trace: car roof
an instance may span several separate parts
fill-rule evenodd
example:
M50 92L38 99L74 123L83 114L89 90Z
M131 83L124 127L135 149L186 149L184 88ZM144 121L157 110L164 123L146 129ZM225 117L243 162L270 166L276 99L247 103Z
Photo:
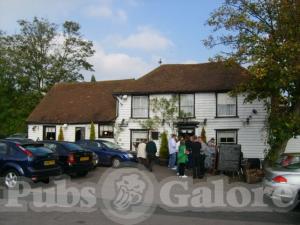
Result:
M32 144L37 143L31 139L23 138L7 138L2 140L7 141L14 143L23 145L26 144Z

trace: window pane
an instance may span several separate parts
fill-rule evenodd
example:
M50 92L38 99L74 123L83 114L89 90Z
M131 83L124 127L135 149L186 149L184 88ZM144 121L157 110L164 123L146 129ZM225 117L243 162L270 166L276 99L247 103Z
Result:
M229 131L217 131L217 133L218 141L217 139L218 144L236 144L237 142L236 138L237 134L237 131L233 131L227 130Z
M299 169L300 167L300 156L294 155L284 155L281 159L279 164L278 167L283 167L289 169Z
M7 145L4 143L0 143L0 155L5 155L7 152Z
M113 138L114 137L114 133L113 132L114 128L113 125L99 125L99 137Z
M194 95L192 94L181 94L180 97L180 116L183 117L193 117L194 115Z
M217 108L217 115L220 116L236 116L236 97L231 97L227 94L223 93L219 93L217 99L218 103Z
M46 126L44 129L44 140L56 140L56 127L50 126L51 127L47 126L49 127Z
M148 104L149 104L148 100L148 96L133 96L132 107L133 113L132 111L132 116L136 118L147 118L148 116Z

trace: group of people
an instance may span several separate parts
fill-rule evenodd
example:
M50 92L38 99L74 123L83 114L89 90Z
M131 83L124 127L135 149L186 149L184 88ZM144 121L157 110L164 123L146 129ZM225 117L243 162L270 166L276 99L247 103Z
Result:
M192 169L193 173L193 179L199 178L200 180L204 175L206 170L212 170L214 166L213 160L215 157L215 152L214 137L206 144L204 140L201 137L193 136L178 137L174 134L172 134L168 142L169 152L169 163L168 167L174 170L176 170L179 177L187 177L185 173L185 169Z
M215 151L214 138L210 139L210 141L206 144L204 140L201 137L193 136L178 137L174 134L172 134L168 142L169 156L169 160L168 167L172 169L177 171L177 175L180 177L187 177L185 173L185 169L191 169L193 172L193 178L203 178L205 171L213 169L214 165L213 159L215 158ZM155 161L156 157L157 149L155 142L152 140L147 141L146 139L140 142L137 147L137 155L139 163L143 165L151 171L153 170L153 165Z

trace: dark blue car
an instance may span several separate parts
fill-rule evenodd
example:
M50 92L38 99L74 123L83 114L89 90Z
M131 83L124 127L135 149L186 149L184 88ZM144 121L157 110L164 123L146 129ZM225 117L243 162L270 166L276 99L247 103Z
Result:
M58 164L61 166L63 173L68 174L72 176L86 176L90 170L94 167L93 160L93 152L86 149L74 143L63 141L41 141L42 144L58 155Z
M100 164L105 165L112 166L116 168L121 166L122 165L131 165L136 163L137 161L136 154L133 152L128 151L124 150L118 145L112 142L107 141L103 140L83 140L75 142L83 147L83 148L88 149L94 152L98 155Z
M34 182L42 181L45 182L49 182L49 177L59 176L61 173L61 169L58 164L58 157L50 150L46 148L39 144L27 139L4 139L0 141L0 174L3 180L4 185L8 188L16 188L22 176L23 177L27 178Z

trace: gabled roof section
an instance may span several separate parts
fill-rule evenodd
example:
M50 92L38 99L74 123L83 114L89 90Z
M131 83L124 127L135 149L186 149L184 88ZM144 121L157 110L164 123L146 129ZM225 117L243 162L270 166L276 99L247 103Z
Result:
M161 93L174 93L197 92L209 92L228 91L232 90L240 84L248 80L249 78L249 74L246 69L236 64L230 65L220 62L208 62L210 63L196 64L170 64L162 65L140 78L124 87L118 89L113 93L116 95L120 94Z
M79 123L104 122L114 121L116 115L116 101L112 94L115 89L122 89L123 86L126 87L135 80L116 80L114 81L89 82L73 83L61 83L54 85L51 89L34 110L27 119L27 123L60 124L68 123L71 124Z

